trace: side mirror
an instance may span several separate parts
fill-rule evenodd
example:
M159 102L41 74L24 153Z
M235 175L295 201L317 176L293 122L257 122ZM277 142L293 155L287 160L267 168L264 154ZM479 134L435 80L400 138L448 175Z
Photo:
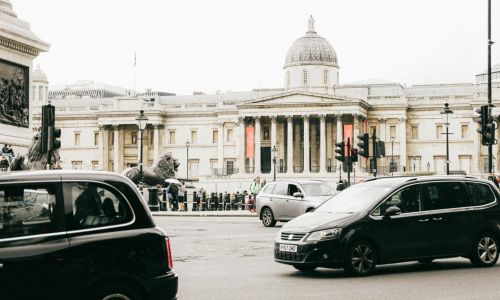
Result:
M385 216L393 216L401 214L401 209L399 207L395 206L390 206L392 207L387 208L385 212Z
M295 192L294 194L293 192L293 197L299 198L303 198L303 194L300 192Z

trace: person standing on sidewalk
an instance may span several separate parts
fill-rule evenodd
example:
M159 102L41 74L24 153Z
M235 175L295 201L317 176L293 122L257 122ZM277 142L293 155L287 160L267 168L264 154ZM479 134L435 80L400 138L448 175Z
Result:
M260 178L258 175L255 180L252 183L250 187L251 196L250 211L254 212L255 210L255 205L256 197L260 191L262 187L261 185Z
M185 190L186 192L185 186L183 181L180 181L181 185L178 188L178 201L180 206L180 210L183 211L187 211L187 199L185 199Z

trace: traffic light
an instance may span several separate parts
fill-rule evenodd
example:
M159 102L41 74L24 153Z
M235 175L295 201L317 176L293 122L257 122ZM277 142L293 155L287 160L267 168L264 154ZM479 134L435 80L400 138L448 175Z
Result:
M383 141L378 141L377 144L377 149L376 154L377 152L377 158L380 158L385 157L385 142Z
M51 105L44 105L42 108L42 128L41 132L42 146L42 152L46 153L50 151L54 151L60 148L62 143L58 140L61 136L61 129L55 127L55 107Z
M484 105L475 111L480 114L478 115L480 116L473 119L481 126L476 131L481 134L482 138L481 139L482 145L491 145L495 144L495 130L496 128L494 123L489 117L489 110L488 105Z
M344 142L340 142L335 144L337 148L336 148L335 152L339 154L335 158L340 161L343 162L345 162L345 144Z
M369 156L369 135L370 134L366 133L362 135L358 135L357 138L360 140L358 144L357 145L359 148L359 152L358 150L359 155L364 156L362 157L368 158Z
M496 126L495 128L495 123L491 121L490 121L485 125L485 129L484 129L482 141L483 145L494 145L495 143L495 132Z
M358 149L356 148L352 148L351 151L351 162L357 162L358 160Z

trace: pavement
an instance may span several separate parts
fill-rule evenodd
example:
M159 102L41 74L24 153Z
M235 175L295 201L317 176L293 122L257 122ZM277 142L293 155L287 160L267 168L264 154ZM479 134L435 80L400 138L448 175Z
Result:
M187 217L257 217L257 214L255 212L251 212L247 210L242 211L238 210L232 210L230 211L160 211L162 212L154 211L151 212L153 216L166 216Z

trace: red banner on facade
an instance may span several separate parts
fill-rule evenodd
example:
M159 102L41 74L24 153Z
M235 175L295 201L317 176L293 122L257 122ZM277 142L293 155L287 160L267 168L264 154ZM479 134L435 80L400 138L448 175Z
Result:
M255 154L254 150L255 146L254 141L254 127L246 127L246 158L254 158L254 154Z
M348 138L350 138L350 144L352 149L353 147L353 125L351 124L344 124L343 127L343 134L345 146L345 153L346 157L348 155L348 151L347 142Z

